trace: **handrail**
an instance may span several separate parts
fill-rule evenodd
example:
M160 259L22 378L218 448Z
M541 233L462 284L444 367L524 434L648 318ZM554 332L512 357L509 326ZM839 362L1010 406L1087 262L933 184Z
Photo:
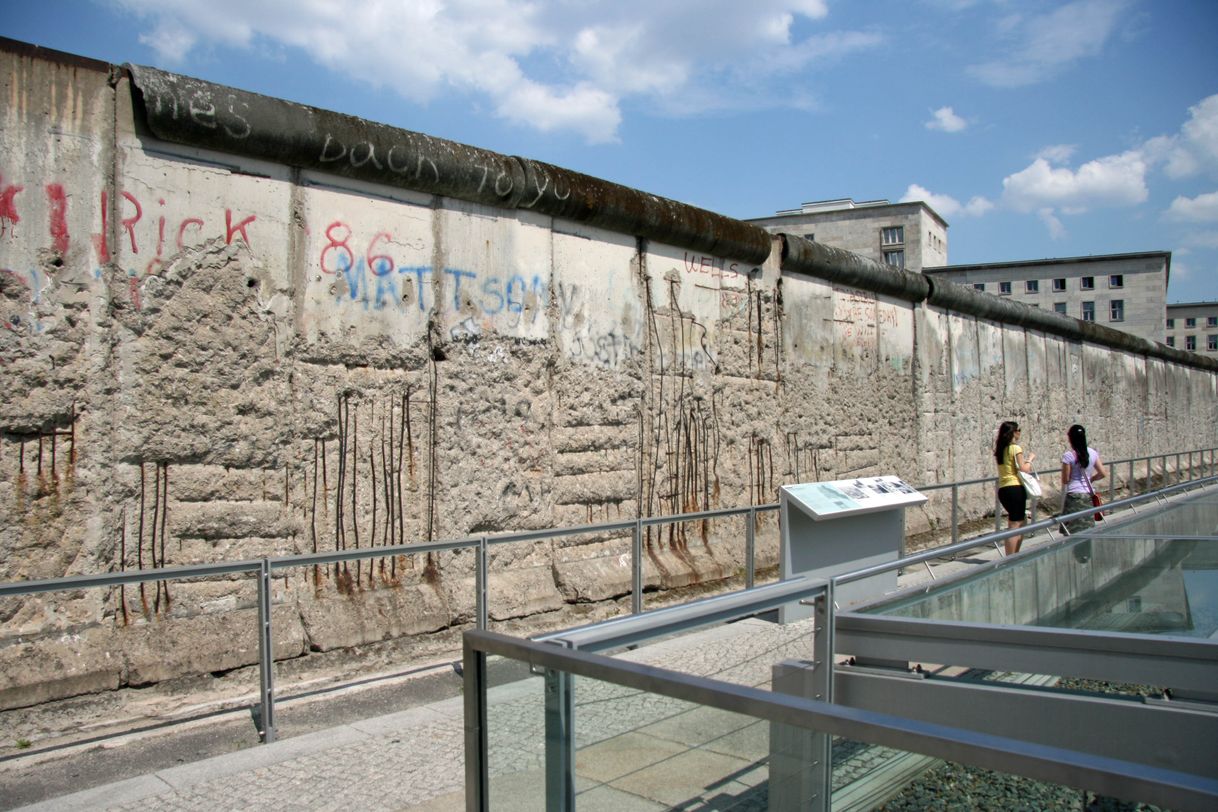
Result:
M467 809L486 809L490 800L482 796L487 736L486 655L497 655L562 674L591 679L816 732L928 755L936 758L1067 785L1085 787L1117 797L1134 798L1170 808L1209 809L1218 801L1218 781L1197 775L933 723L924 722L708 678L485 631L469 631L464 634L464 669L466 708Z
M239 573L256 574L258 583L262 740L269 743L274 740L274 698L271 623L271 580L276 570L392 556L471 549L475 552L476 626L480 629L488 628L488 548L493 545L590 533L632 530L632 616L642 616L642 536L645 527L734 516L746 516L746 589L754 589L754 527L759 513L779 511L779 502L743 507L618 521L610 523L531 531L517 531L452 540L294 555L197 565L166 567L138 571L67 576L59 578L0 583L0 597L22 595L142 582L197 578ZM1012 536L1049 528L1061 521L1094 512L1091 508L1080 512L942 547L856 572L837 576L829 581L829 595L835 585L991 543ZM952 488L953 541L958 536L959 487L995 482L995 476L981 479L917 486L918 491ZM1131 483L1136 462L1146 462L1148 482L1153 474L1152 461L1160 460L1166 478L1168 453L1111 462L1108 467L1129 464ZM1199 454L1203 466L1208 451L1210 472L1217 472L1214 448L1175 453L1178 478L1180 456L1187 453L1191 472L1193 454ZM631 634L642 634L648 620L629 624L625 618L620 629L620 640L627 640ZM1105 511L1155 497L1153 493L1106 504ZM1168 492L1218 479L1212 476L1175 485ZM602 645L592 635L582 645ZM822 587L808 587L808 595L820 594ZM790 587L780 587L764 595L777 594ZM720 609L724 612L734 611L727 602Z
M977 547L990 545L1014 536L1030 535L1039 530L1051 530L1057 525L1101 511L1106 512L1156 499L1198 486L1205 487L1218 483L1218 476L1182 483L1154 492L1135 496L1105 504L1100 507L1090 506L1082 510L995 533L991 533L955 544L937 548L858 570L833 576L832 581L836 585L857 581L879 574L967 551Z
M666 635L714 623L720 623L763 612L793 601L823 595L827 590L827 580L799 576L787 580L643 613L599 622L576 628L533 637L537 642L552 642L587 651L599 651L626 646L654 637L657 630L662 629Z

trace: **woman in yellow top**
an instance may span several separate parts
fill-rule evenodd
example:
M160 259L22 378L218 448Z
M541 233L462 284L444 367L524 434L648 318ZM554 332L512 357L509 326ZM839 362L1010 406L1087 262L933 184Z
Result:
M1026 507L1027 495L1016 469L1031 473L1035 454L1031 452L1025 457L1018 441L1021 432L1018 424L1012 421L1004 421L999 428L994 453L998 469L998 499L1008 515L1008 528L1022 527L1026 522ZM1006 554L1010 555L1019 551L1022 541L1022 534L1005 539L1004 545Z

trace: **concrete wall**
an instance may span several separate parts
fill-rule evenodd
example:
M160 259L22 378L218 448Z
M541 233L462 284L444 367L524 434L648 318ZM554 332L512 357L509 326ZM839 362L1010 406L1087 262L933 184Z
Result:
M0 415L0 582L412 542L772 502L781 483L893 472L919 484L989 475L991 434L1001 418L1021 419L1026 443L1051 458L1064 426L1082 419L1106 456L1214 445L1216 364L1189 365L1184 354L1075 334L1067 321L1032 330L1017 313L936 304L925 282L825 249L772 238L756 227L548 166L143 69L128 71L9 43L0 52ZM0 707L255 663L255 592L249 579L219 578L0 600ZM472 555L457 553L388 557L296 573L275 582L275 655L286 659L403 639L418 649L474 618ZM607 534L496 547L491 563L490 618L505 628L540 628L616 612L629 589L628 536ZM743 567L743 526L725 521L648 535L645 579L649 589L726 581ZM761 560L776 562L774 518L761 526ZM948 515L942 501L910 520L924 530ZM976 514L990 507L988 493L969 497Z

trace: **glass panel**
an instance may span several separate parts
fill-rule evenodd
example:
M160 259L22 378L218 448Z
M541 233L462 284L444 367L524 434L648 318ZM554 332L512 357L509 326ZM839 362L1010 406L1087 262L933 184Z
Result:
M528 675L522 666L491 657L487 668L495 687L488 692L489 808L499 810L547 809L547 771L561 782L562 755L571 754L576 810L637 810L712 809L748 812L777 808L808 808L808 799L819 791L816 750L826 741L813 730L777 723L586 677ZM1078 789L942 760L912 752L841 738L832 740L832 808L897 810L1007 808L1017 799L1018 808L1053 809L1076 808L1083 793ZM560 728L546 725L546 680L571 687L571 742L564 740Z
M576 804L578 809L664 809L677 808L764 809L769 749L769 724L746 716L580 677L575 683L576 779Z
M489 779L488 797L490 809L546 809L545 757L546 749L545 716L545 679L541 676L531 674L527 664L498 657L487 657L487 768Z
M1218 521L1218 499L1211 497L1185 503L1159 513L1101 530L1030 555L1006 567L987 570L921 594L872 608L871 613L949 621L1030 625L1209 638L1218 633L1218 538L1196 540L1170 536L1212 536Z

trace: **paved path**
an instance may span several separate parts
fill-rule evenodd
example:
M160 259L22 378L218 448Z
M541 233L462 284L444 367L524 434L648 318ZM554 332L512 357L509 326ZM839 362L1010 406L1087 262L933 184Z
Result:
M405 810L448 810L464 808L463 700L459 695L408 710L322 730L159 771L23 807L27 810L98 810L139 808L143 812L166 810ZM705 719L713 711L662 697L631 692L610 684L580 687L577 733L581 809L663 809L682 803L714 801L705 788L681 783L701 770L713 770L732 779L712 789L727 795L756 784L755 770L764 771L768 732L762 724L739 718ZM663 667L743 684L769 686L770 665L782 659L811 657L811 621L783 625L747 620L652 644L625 655ZM536 681L523 681L496 695L490 717L492 736L491 770L497 810L516 805L499 802L508 797L520 798L519 809L534 809L543 787L544 719ZM917 565L901 576L902 586L930 580L925 567ZM963 562L937 562L937 575L968 566ZM992 559L996 554L992 548L978 548L969 560ZM731 806L741 810L765 807L744 802ZM622 713L624 699L633 712ZM663 761L662 771L649 767Z

